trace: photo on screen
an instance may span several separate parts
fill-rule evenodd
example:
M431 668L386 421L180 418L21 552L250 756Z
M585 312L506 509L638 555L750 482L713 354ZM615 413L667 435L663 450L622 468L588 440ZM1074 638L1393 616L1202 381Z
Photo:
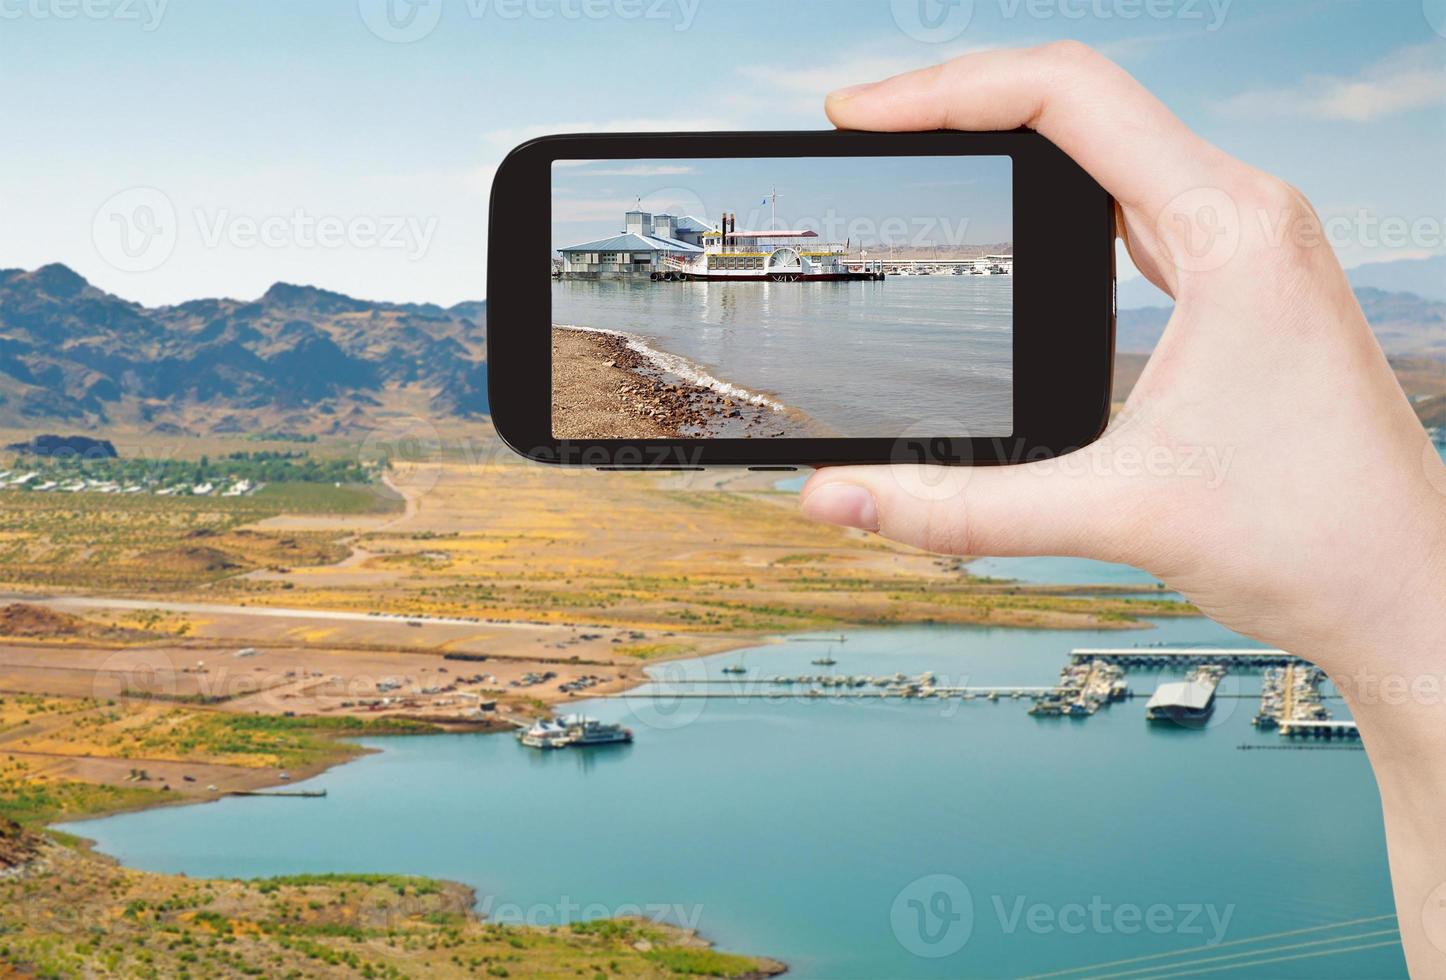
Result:
M1013 433L1013 242L1012 161L1006 156L560 160L552 168L551 231L552 433L558 439L1007 437Z

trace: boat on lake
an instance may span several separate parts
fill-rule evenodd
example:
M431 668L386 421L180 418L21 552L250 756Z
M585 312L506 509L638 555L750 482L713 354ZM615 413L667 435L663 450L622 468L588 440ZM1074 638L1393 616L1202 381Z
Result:
M633 742L633 732L619 724L611 724L574 714L563 719L570 738L569 745L580 747L613 744L624 744Z
M633 731L620 725L604 723L581 715L571 715L558 719L540 719L528 728L518 733L518 742L527 747L547 750L576 747L632 743Z
M565 747L570 744L566 727L556 720L540 719L528 728L519 732L517 736L520 743L527 747L547 750Z

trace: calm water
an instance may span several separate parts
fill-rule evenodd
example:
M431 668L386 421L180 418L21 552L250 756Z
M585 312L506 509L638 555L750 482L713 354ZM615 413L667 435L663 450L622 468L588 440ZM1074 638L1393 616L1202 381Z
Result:
M1094 585L1136 585L1154 588L1159 581L1146 572L1128 565L1078 558L1076 557L1033 557L979 558L967 565L969 573L977 576L1014 580L1031 584Z
M685 358L693 367L666 360L663 365L683 376L705 373L800 410L833 435L891 437L908 434L1002 436L1012 433L1012 276L891 276L884 282L820 283L747 283L555 282L552 322L620 331L641 338L655 350Z
M325 800L243 799L121 816L69 826L130 865L194 875L251 876L310 871L402 871L459 879L477 887L481 906L504 918L536 921L667 906L726 947L781 957L799 978L989 977L1053 971L1381 915L1392 909L1376 790L1359 751L1238 751L1239 743L1280 744L1249 726L1257 701L1223 697L1209 729L1147 729L1142 698L1116 705L1085 721L1030 718L1021 703L687 701L639 696L589 705L595 715L629 721L639 734L633 747L538 754L503 736L469 735L369 740L382 750L309 782L330 792ZM1146 643L1248 644L1207 620L1181 620L1144 632L1070 632L914 627L849 633L848 643L792 642L660 668L668 683L691 682L735 663L766 674L821 671L809 662L831 649L840 673L934 670L954 684L1049 684L1071 647ZM1224 977L1403 977L1404 963L1396 946L1218 973ZM1276 945L1348 936L1390 924L1372 923L1275 940ZM1228 678L1223 693L1258 692L1258 677ZM1129 676L1135 690L1150 693L1161 676L1140 671ZM1120 968L1164 967L1187 968L1171 958ZM1326 944L1332 950L1382 939Z

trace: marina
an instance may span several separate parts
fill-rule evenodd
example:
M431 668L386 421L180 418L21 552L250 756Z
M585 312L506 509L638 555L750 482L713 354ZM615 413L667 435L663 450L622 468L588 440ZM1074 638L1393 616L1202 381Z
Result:
M1335 720L1325 705L1324 672L1300 658L1275 648L1155 647L1071 649L1054 686L950 683L930 670L913 676L902 672L885 675L832 673L765 674L735 662L719 668L720 677L694 677L670 681L665 692L645 687L645 691L678 700L807 701L879 700L984 702L1027 701L1029 716L1089 718L1108 705L1136 697L1126 681L1127 668L1151 672L1184 671L1184 679L1162 681L1146 703L1145 721L1198 729L1209 724L1218 700L1256 697L1218 690L1229 672L1262 674L1261 709L1254 719L1254 727L1289 737L1357 738L1355 722ZM604 699L636 700L638 691L598 696ZM838 663L831 655L810 660L811 665Z
M713 224L693 216L635 210L623 214L623 231L606 238L560 248L550 270L553 278L565 280L645 279L652 282L825 282L880 281L890 276L1012 276L1015 262L1012 252L930 257L894 257L892 247L874 247L875 254L886 249L890 257L871 256L869 248L845 242L827 241L811 228L788 229L779 227L774 213L766 229L738 230L736 213L726 211Z
M1354 739L1360 737L1355 721L1335 720L1324 702L1321 689L1327 678L1319 668L1308 664L1291 664L1283 667L1267 668L1263 677L1260 710L1252 722L1261 730L1277 730L1282 736Z
M817 642L779 643L652 667L660 696L585 701L575 707L589 717L634 729L633 750L524 751L508 736L467 734L364 740L374 752L304 783L329 790L327 799L222 799L201 807L166 808L66 826L131 865L219 877L338 872L429 874L461 880L477 889L479 909L541 909L560 922L559 900L600 910L685 902L690 922L722 948L766 952L789 964L789 976L827 980L1025 975L1070 970L1132 957L1190 953L1209 937L1171 931L1010 931L989 897L1061 907L1098 897L1111 905L1233 907L1225 941L1249 940L1290 929L1320 928L1320 938L1351 935L1343 923L1392 911L1378 801L1363 752L1325 750L1359 743L1285 739L1251 725L1258 689L1218 699L1209 730L1142 724L1144 697L1116 702L1080 723L1031 717L1017 707L899 698L840 700L832 707L800 698L668 701L688 677L721 678L721 668L742 661L758 676L819 676ZM1052 691L1070 651L1120 646L1117 632L892 626L851 631L835 653L841 675L934 680L1002 692L1019 683ZM973 897L973 933L962 954L934 959L917 956L897 939L889 910L912 883L940 873L963 882ZM1405 977L1398 945L1263 967L1278 980L1338 980ZM1172 649L1250 649L1248 642L1203 619L1156 620L1149 636ZM1330 821L1281 820L1305 799L1332 808ZM1128 678L1144 691L1156 686L1140 668ZM604 836L577 833L581 814ZM1238 751L1242 745L1298 751Z

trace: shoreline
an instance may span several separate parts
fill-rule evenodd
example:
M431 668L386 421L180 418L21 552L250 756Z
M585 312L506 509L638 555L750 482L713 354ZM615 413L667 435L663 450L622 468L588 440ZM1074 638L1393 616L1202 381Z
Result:
M789 633L778 633L759 636L739 636L725 646L705 652L696 651L662 655L640 662L617 678L616 684L626 692L641 689L654 680L646 673L651 665L681 660L700 659L738 650L766 648L787 643L791 637L833 631L812 629ZM211 799L180 798L137 804L44 825L46 831L68 835L78 841L79 848L96 859L144 875L160 874L130 865L119 858L96 849L95 841L69 829L62 829L58 823L73 824L157 807L214 801L230 794L225 792ZM332 769L387 749L357 745L346 740L355 737L394 737L390 735L378 735L338 733L333 739L339 754L293 770L293 780L280 784L272 770L258 772L258 783L297 786ZM758 965L759 971L743 976L761 979L786 973L789 965L766 955L735 951L730 948L730 954L746 957ZM435 879L462 888L473 897L468 913L477 921L486 925L489 920L477 910L475 889L468 884L447 879ZM718 949L718 944L697 930L685 930L686 939L705 949ZM924 625L920 624L877 624L870 626L840 627L841 632L855 632L861 629L881 629L896 625ZM414 733L420 735L460 733L460 729L438 726L435 731ZM496 734L510 726L501 726L479 733Z
M700 370L688 370L701 376L700 381L669 372L657 362L657 358L683 359L644 347L655 355L653 359L637 348L644 345L622 333L553 324L552 330L552 433L559 439L731 437L754 438L827 434L825 430L804 413L768 397L716 379Z
M794 636L918 626L1057 630L1090 629L1112 632L1153 629L1152 619L1199 618L1201 613L1187 603L1169 603L1176 608L1143 610L1140 618L1128 622L1099 617L1090 625L1060 622L1048 617L1033 623L1005 623L963 619L937 618L865 623L841 623L765 633L738 633L725 636L703 634L703 648L680 649L626 663L610 662L615 678L578 697L550 697L540 702L540 710L564 714L567 706L597 695L613 698L653 683L647 671L654 666L785 644ZM81 822L165 807L213 803L238 791L263 791L294 786L380 750L358 745L350 739L378 737L424 737L441 734L500 734L509 732L541 715L531 711L504 718L481 720L444 719L419 715L393 715L433 726L431 731L382 733L339 731L325 736L336 749L329 757L287 770L292 778L281 780L278 768L229 769L223 791L212 794L156 789L156 798L103 808L43 825L56 830L56 824ZM163 785L168 769L196 772L210 764L175 760L135 760L117 757L103 760L118 766L139 762L158 775L152 782ZM1090 587L1025 585L1025 591L1068 598L1093 590L1102 598L1139 587L1118 585ZM987 593L1002 597L1017 589L1019 583L999 582ZM42 641L17 644L38 649L54 646ZM121 700L146 703L149 699L132 697ZM197 709L230 713L219 707ZM175 778L169 778L172 785L187 785ZM547 662L561 664L569 661L559 658Z

